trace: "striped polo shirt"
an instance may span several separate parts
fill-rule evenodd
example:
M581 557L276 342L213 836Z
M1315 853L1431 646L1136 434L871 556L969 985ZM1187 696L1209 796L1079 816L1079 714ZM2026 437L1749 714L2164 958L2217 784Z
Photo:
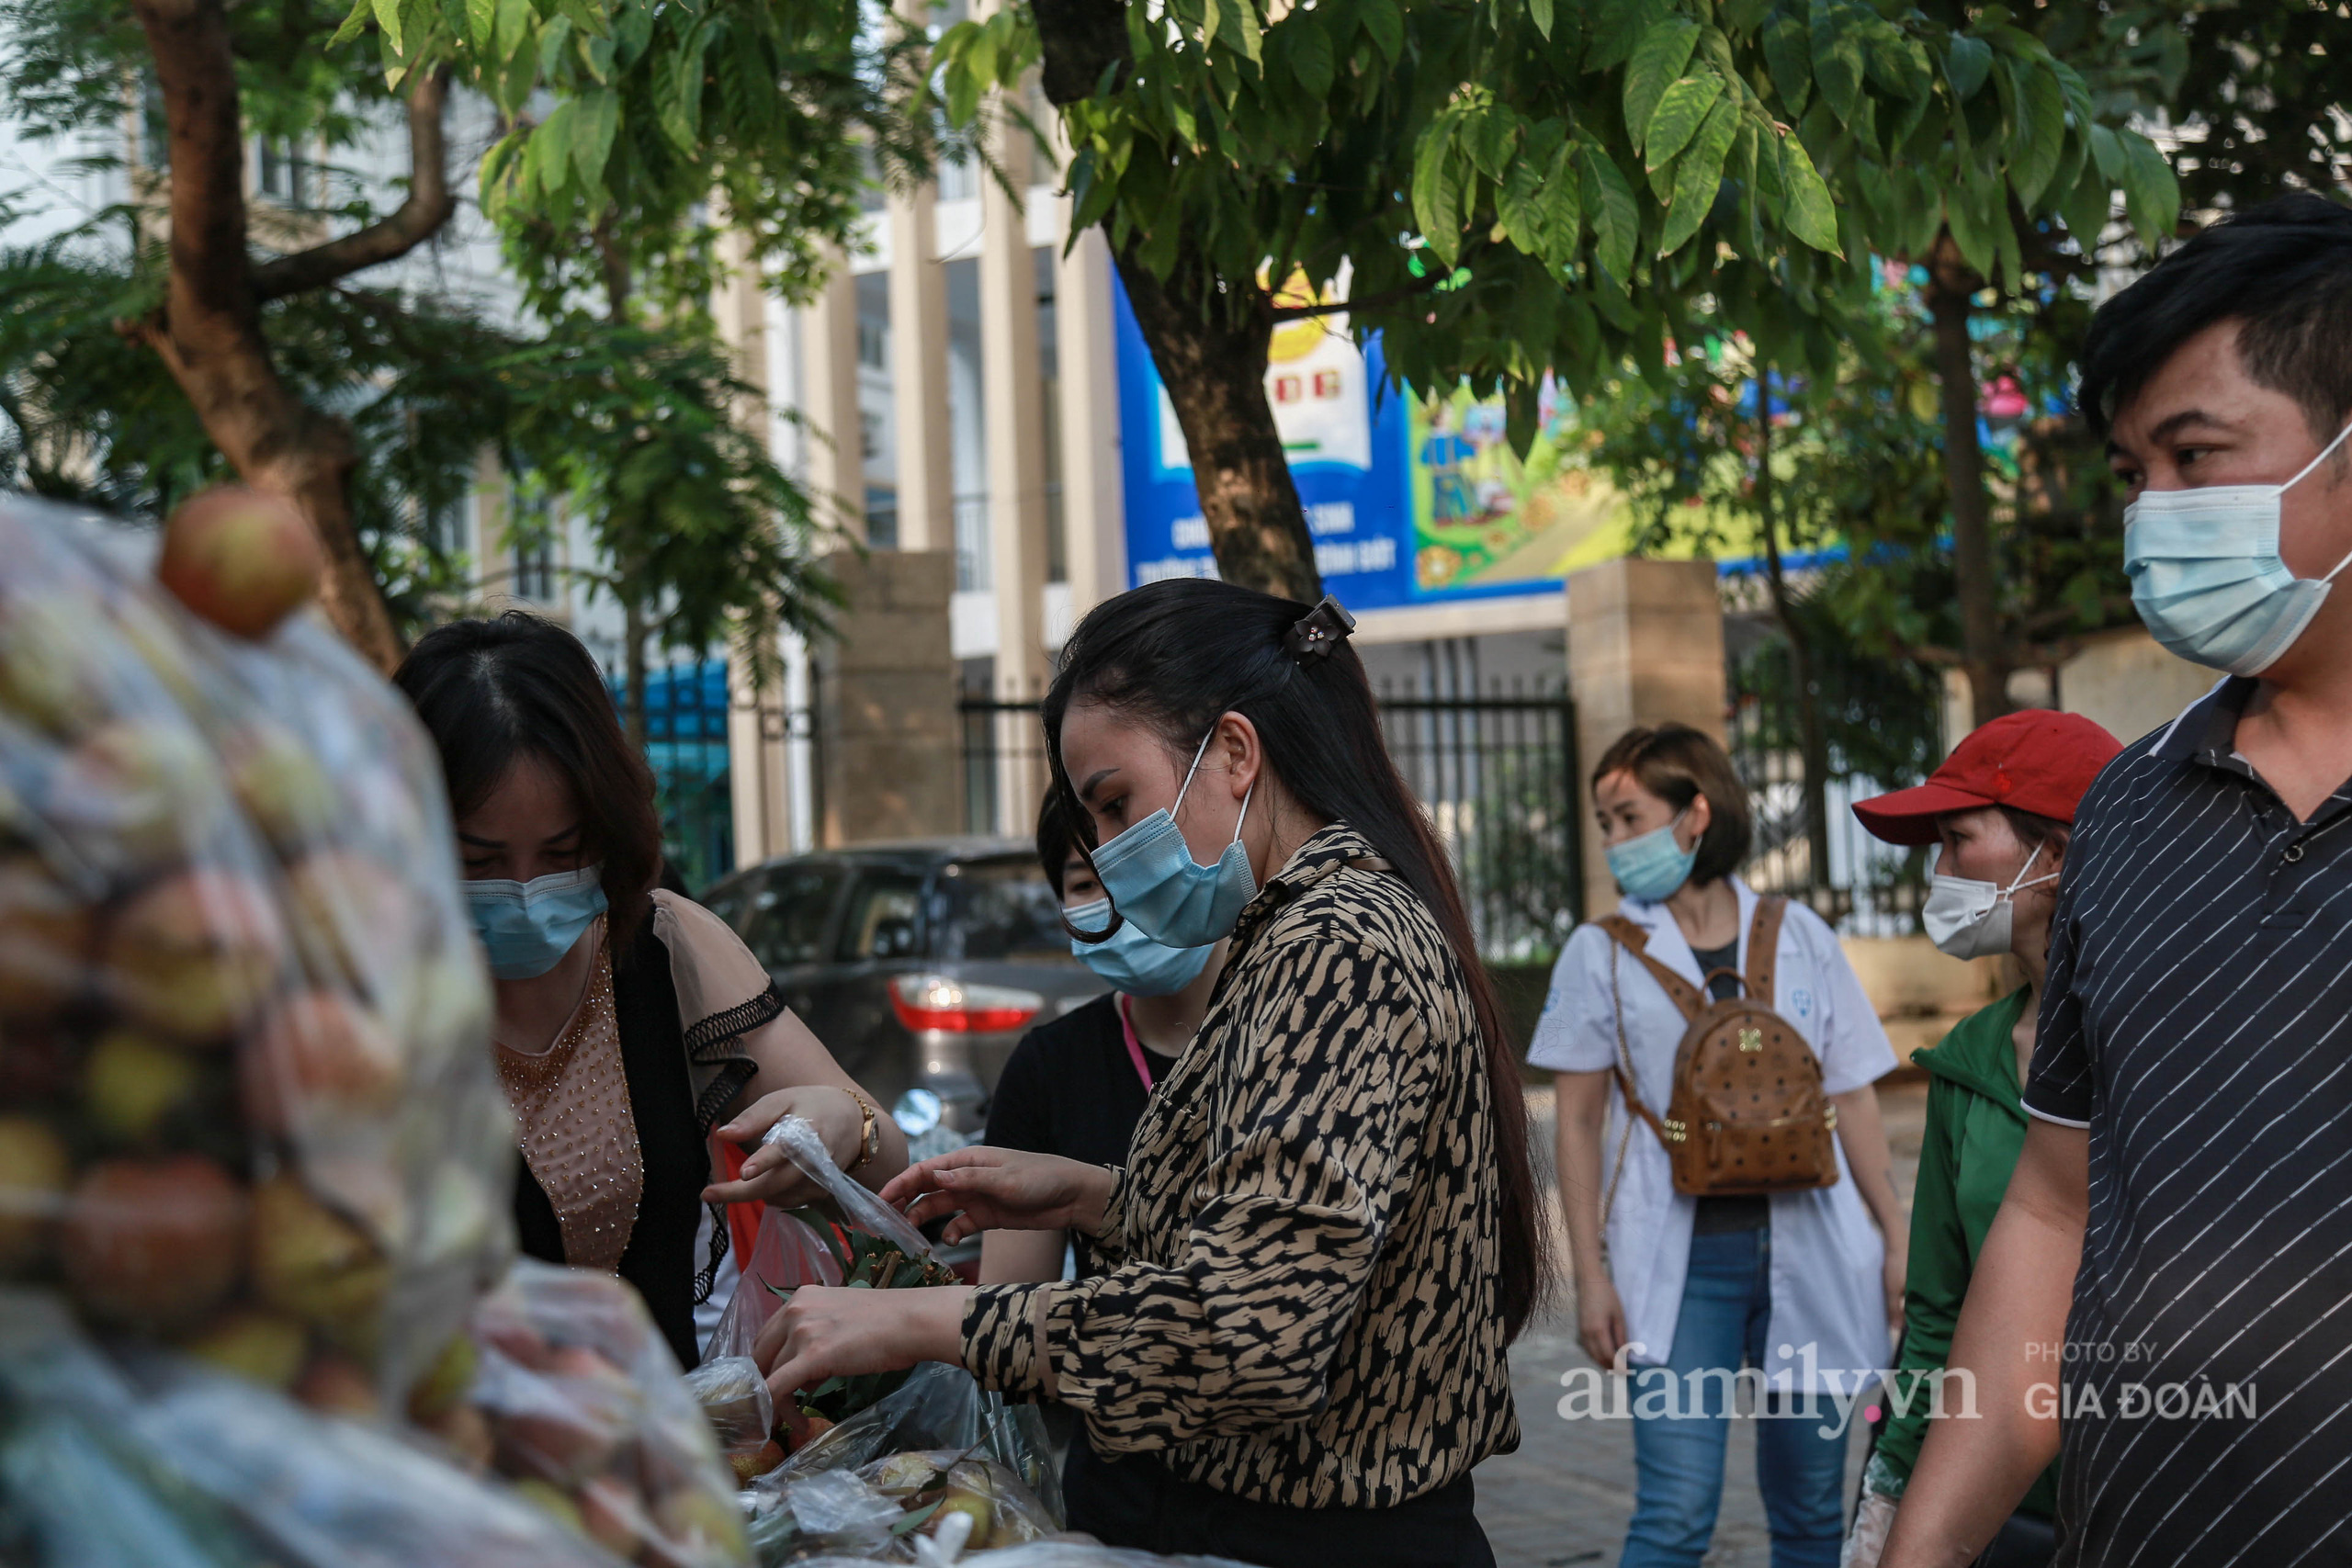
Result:
M2030 1349L2060 1391L2062 1564L2143 1567L2352 1562L2352 783L2300 823L2233 746L2236 726L2258 683L2233 678L2116 758L2085 796L2066 863L2025 1108L2036 1117L2088 1129L2088 1224L2064 1346Z

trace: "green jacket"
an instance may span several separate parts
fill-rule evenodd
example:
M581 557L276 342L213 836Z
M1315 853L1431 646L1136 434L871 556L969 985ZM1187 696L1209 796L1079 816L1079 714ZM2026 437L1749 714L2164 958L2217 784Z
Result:
M1931 1074L1923 1145L1913 1201L1905 1296L1905 1325L1897 1371L1929 1371L1943 1367L1974 1264L2021 1152L2028 1121L2020 1099L2012 1032L2030 997L2022 988L1965 1019L1934 1046L1915 1052L1912 1060ZM1930 1384L1921 1380L1904 1411L1889 1418L1876 1450L1906 1481L1927 1434ZM2036 1480L2019 1510L2044 1518L2055 1517L2055 1462Z

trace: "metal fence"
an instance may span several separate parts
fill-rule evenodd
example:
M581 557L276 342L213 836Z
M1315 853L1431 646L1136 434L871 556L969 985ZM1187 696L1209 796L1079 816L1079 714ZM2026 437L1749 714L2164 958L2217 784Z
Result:
M1770 637L1731 661L1727 738L1734 764L1750 795L1755 838L1744 875L1754 887L1803 899L1845 935L1878 937L1914 934L1926 890L1926 853L1882 842L1865 830L1850 810L1853 801L1916 784L1940 756L1941 705L1930 681L1911 668L1888 662L1833 664L1816 673L1811 695L1816 706L1823 777L1817 789L1808 790L1804 714L1787 643Z
M725 661L715 660L685 663L649 672L646 683L646 753L654 775L664 855L690 887L702 887L735 865L728 730L729 694ZM613 682L615 701L626 714L626 681Z
M1390 754L1430 816L1449 853L1484 954L1493 963L1540 962L1553 956L1581 913L1581 833L1577 810L1573 709L1564 694L1498 685L1484 698L1383 694L1380 711ZM1045 762L1037 704L967 696L962 703L965 829L970 832L1026 834L1031 824L1001 820L1000 806L1009 768L1033 769L1042 781Z

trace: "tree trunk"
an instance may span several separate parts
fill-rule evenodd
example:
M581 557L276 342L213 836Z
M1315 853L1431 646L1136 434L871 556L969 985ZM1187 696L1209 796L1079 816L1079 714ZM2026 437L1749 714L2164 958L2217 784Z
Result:
M1978 438L1978 392L1969 333L1971 297L1981 285L1948 236L1940 237L1931 254L1928 288L1941 396L1946 480L1953 525L1955 588L1961 615L1962 668L1971 690L1972 724L1979 726L2010 710L2006 686L2011 667L2000 637L1996 580L1992 549L1990 507L1984 479L1984 459Z
M1827 797L1828 761L1826 739L1809 637L1796 615L1787 589L1773 507L1774 491L1771 472L1770 372L1765 368L1758 377L1758 418L1757 500L1766 558L1768 586L1775 615L1789 643L1791 675L1798 717L1803 770L1802 785L1809 858L1808 881L1815 887L1827 887L1830 870L1830 838Z
M1304 513L1264 388L1272 323L1270 301L1251 284L1246 303L1237 303L1206 270L1184 262L1165 280L1121 253L1118 272L1184 434L1218 572L1225 580L1313 604L1323 592Z
M1271 303L1253 278L1221 280L1188 254L1164 280L1136 261L1133 247L1114 251L1119 276L1184 434L1218 572L1224 580L1313 604L1323 592L1309 532L1264 387L1273 321ZM1041 84L1048 100L1058 107L1090 97L1108 78L1114 90L1123 84L1128 60L1127 22L1123 0L1037 0L1033 8L1042 48Z
M444 176L441 129L447 83L446 74L421 77L410 101L413 174L410 196L392 215L348 237L255 267L249 258L243 181L243 123L223 0L135 0L133 7L150 45L170 137L170 269L164 307L122 330L156 351L190 402L208 434L247 484L293 502L319 534L328 562L321 597L327 616L366 658L389 671L404 650L352 516L348 484L357 458L347 423L300 402L279 380L261 326L263 299L326 285L359 267L395 258L438 229L454 205Z
M634 595L624 590L622 596L625 619L625 727L628 739L640 756L646 755L649 739L647 686L649 678L646 648L650 633L641 604Z

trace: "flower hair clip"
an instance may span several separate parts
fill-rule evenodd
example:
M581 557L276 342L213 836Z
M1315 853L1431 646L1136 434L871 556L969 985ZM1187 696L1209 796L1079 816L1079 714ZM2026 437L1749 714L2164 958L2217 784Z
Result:
M1327 659L1349 636L1356 626L1354 618L1332 597L1326 595L1314 608L1298 619L1284 635L1283 649L1303 666L1312 660Z

